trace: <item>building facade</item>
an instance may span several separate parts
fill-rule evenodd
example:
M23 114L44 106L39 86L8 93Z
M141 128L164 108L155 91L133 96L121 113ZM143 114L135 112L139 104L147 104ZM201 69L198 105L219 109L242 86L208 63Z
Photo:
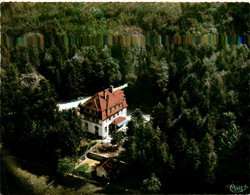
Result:
M88 100L84 105L80 106L80 114L85 126L86 130L89 132L102 137L106 137L112 133L112 132L125 126L126 122L127 112L127 106L126 99L124 93L121 89L114 90L114 87L109 88L97 93Z

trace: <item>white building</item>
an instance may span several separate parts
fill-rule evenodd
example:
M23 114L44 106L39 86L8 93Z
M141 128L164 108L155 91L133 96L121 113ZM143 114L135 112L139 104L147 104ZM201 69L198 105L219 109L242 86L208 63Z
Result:
M127 110L127 105L125 96L123 91L120 89L113 90L115 88L111 87L101 92L99 92L94 95L82 106L80 106L80 114L83 121L85 125L86 130L91 133L95 134L102 137L106 137L114 131L121 128L126 124Z

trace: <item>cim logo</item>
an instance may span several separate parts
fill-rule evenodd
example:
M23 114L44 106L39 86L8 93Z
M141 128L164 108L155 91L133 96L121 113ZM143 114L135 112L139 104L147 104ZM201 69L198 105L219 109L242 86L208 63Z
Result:
M226 185L227 188L229 188L231 192L236 193L240 193L245 191L248 187L245 183L245 186L243 186L231 184L232 185Z

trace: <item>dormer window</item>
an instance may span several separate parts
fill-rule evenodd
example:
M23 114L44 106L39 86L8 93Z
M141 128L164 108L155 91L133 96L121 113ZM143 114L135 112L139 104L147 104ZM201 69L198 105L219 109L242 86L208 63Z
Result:
M111 113L112 109L111 111L111 107L109 110L109 113Z
M114 106L113 109L114 111L116 108L116 106Z
M121 104L118 104L118 108L120 108Z

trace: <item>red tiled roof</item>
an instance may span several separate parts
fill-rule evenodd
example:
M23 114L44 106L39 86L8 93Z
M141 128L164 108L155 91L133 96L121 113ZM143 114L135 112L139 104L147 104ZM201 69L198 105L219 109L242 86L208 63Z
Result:
M122 121L126 119L125 117L120 117L116 118L115 120L113 120L111 124L117 125L118 124Z
M113 158L109 157L111 158L109 158L104 162L101 164L99 164L99 167L103 169L104 171L108 173L112 168L113 167L113 163L115 162Z
M105 89L105 90L100 92L99 92L92 96L92 98L86 103L84 107L95 111L101 112L101 119L104 120L106 119L117 112L128 106L126 102L126 100L124 92L120 89L113 91L113 93L111 93L109 89ZM118 108L117 104L121 104L122 105ZM104 95L104 92L105 91L106 96L106 100L104 96ZM113 108L115 105L117 109L113 110ZM110 107L111 109L111 114L109 111Z

